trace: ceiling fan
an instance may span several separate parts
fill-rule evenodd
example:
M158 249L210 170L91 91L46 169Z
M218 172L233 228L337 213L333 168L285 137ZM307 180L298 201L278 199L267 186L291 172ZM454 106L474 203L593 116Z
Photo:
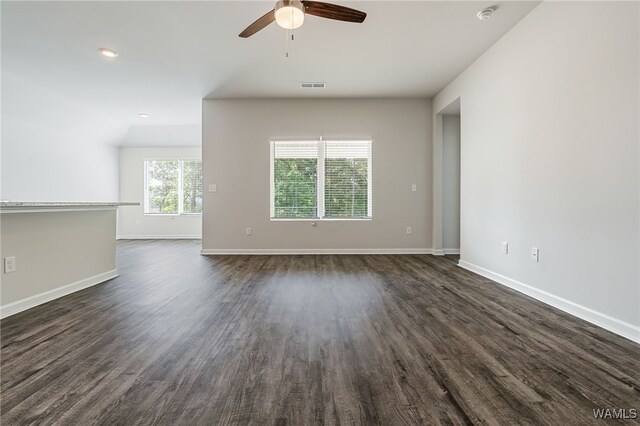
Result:
M276 2L274 9L270 11L255 21L239 34L239 37L246 38L254 34L273 22L276 21L278 25L286 29L295 29L301 26L304 22L305 14L308 14L324 18L355 23L362 23L366 17L366 13L357 10L342 6L323 2L302 0L281 0Z

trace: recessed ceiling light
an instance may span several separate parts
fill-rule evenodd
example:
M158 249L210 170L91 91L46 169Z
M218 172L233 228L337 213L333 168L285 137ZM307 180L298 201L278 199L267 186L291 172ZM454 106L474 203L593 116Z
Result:
M492 14L495 10L495 8L486 8L477 13L477 16L479 20L489 20L492 15Z
M139 117L144 118L148 118L149 116L149 114L143 113L139 113Z
M107 48L100 48L99 50L102 55L109 58L114 58L118 56L117 52L114 51L114 50Z

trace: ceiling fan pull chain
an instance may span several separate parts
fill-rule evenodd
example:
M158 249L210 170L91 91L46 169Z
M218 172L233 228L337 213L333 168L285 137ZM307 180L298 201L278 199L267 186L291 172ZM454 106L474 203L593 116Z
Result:
M289 56L288 45L289 35L289 31L290 30L286 29L285 38L285 58L288 58Z
M285 36L286 40L285 43L286 51L285 58L289 59L289 48L288 50L289 42L289 30L287 27ZM291 12L291 21L293 24L294 14L293 9Z

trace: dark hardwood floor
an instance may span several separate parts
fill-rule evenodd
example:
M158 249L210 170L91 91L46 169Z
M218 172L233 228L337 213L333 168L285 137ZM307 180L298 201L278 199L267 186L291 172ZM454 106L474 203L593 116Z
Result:
M199 256L199 241L140 241L118 243L120 277L1 321L1 421L3 425L41 424L104 425L164 424L169 425L268 424L289 425L334 424L520 424L565 425L604 424L618 420L594 420L593 408L640 409L640 346L457 267L454 259L424 255L380 256Z

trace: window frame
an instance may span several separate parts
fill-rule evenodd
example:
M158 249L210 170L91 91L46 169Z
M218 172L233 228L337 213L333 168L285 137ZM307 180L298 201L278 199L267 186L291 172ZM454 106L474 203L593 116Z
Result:
M178 216L202 216L202 212L184 212L184 183L183 179L184 175L184 161L198 161L202 164L202 158L188 157L143 157L143 178L144 182L143 207L143 215L148 216L177 217ZM149 212L148 170L148 161L177 161L179 165L178 170L178 213L153 213ZM203 192L202 196L204 202L204 180L203 183Z
M269 188L269 213L270 221L276 222L280 221L284 222L288 221L301 222L306 221L313 222L322 221L326 222L337 221L371 221L373 217L372 189L373 183L372 169L373 147L374 145L372 137L353 138L329 138L320 137L316 138L271 138L269 146L270 152L270 162L269 167L270 171ZM369 142L370 146L369 153L367 160L367 204L368 216L356 217L324 217L325 211L325 152L326 142ZM300 218L274 217L275 211L275 194L273 194L275 174L275 143L280 142L316 142L318 155L317 160L316 187L317 207L317 217Z

